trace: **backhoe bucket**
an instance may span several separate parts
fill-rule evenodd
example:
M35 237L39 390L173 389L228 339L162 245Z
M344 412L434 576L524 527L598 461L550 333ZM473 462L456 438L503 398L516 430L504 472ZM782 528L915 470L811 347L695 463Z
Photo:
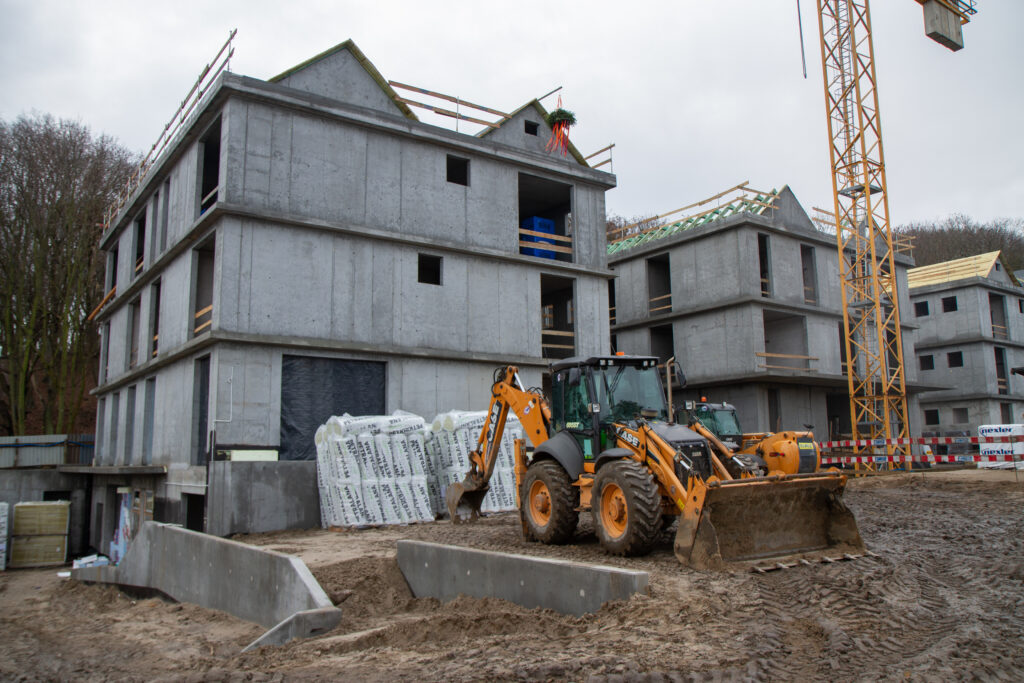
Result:
M446 503L450 518L455 523L476 521L479 517L483 500L489 490L489 485L480 483L471 476L467 476L462 482L455 483L448 487L446 495Z
M674 546L676 557L685 565L700 569L718 569L731 562L750 561L823 551L838 553L864 552L864 546L854 517L842 500L846 477L837 473L733 480L708 484L702 508L697 516L683 515L680 520Z

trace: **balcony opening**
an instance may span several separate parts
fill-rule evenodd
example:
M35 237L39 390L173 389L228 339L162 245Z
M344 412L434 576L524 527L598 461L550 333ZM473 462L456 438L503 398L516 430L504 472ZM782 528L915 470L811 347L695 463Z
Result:
M572 185L521 173L518 177L519 203L519 254L562 261L573 262Z
M132 278L136 277L140 274L144 267L146 240L146 211L144 210L134 222L134 245L135 249L133 273Z
M997 393L1001 395L1005 395L1009 393L1008 388L1008 381L1006 357L1006 352L1005 348L995 346L994 350L997 385Z
M159 196L161 204L160 206L159 227L159 248L161 254L167 249L170 202L170 190L171 182L168 178L163 184L163 188Z
M208 130L200 142L200 171L199 214L204 213L218 201L220 177L221 122L219 118Z
M672 309L670 265L670 256L666 253L647 259L647 271L649 306L649 314L654 315L669 313Z
M760 289L762 297L768 297L772 294L771 279L770 250L769 236L760 232L757 236L758 242L758 251L760 282Z
M117 285L117 273L119 265L119 254L118 247L114 246L108 253L105 291L110 292Z
M610 326L614 326L616 322L615 284L615 280L610 280L608 284L609 306L609 320Z
M665 364L669 358L675 357L673 327L670 323L666 325L661 325L650 328L650 354L658 358L659 366L663 369Z
M137 298L129 304L128 313L129 317L127 346L128 350L128 361L127 366L129 369L135 367L139 362L139 341L141 310L141 298Z
M1005 300L1003 296L990 293L989 296L990 318L992 333L992 337L996 339L1008 339L1007 317L1005 305Z
M150 318L149 329L150 349L149 358L157 356L159 347L159 325L161 297L161 284L158 279L150 288Z
M202 245L193 250L193 325L192 334L197 335L207 330L212 326L213 316L213 295L215 252L215 241L212 236Z
M807 372L812 371L811 363L819 359L807 356L808 347L805 316L763 309L762 314L763 319L764 351L755 354L760 361L759 368L770 371L785 371L798 370Z
M818 300L815 252L813 247L805 245L801 245L801 258L803 281L803 299L805 304L816 304Z
M541 274L541 354L544 358L553 359L569 358L575 354L574 314L573 308L575 280L571 279Z
M208 439L210 371L210 356L205 356L194 360L192 432L191 465L207 465L209 452Z

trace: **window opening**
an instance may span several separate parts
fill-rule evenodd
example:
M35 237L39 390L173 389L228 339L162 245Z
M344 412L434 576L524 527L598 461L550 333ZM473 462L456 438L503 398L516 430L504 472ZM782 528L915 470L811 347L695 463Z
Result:
M575 351L575 338L572 308L575 282L573 279L541 274L540 278L541 292L541 354L543 358L556 359L572 357Z
M200 142L201 149L200 156L201 161L199 214L204 213L217 202L220 182L220 172L221 123L219 119L208 131Z
M929 305L928 301L919 301L914 304L915 313L915 317L924 317L929 315Z
M141 299L137 298L129 304L128 342L127 346L129 350L127 368L134 368L139 362L139 346L141 307Z
M940 423L939 410L937 409L925 409L924 412L925 424L930 425L937 425Z
M958 310L957 300L957 296L952 296L948 297L943 297L942 302L943 312L952 312Z
M425 254L418 254L418 282L423 284L442 285L442 257Z
M608 284L609 302L609 319L610 325L614 326L616 322L615 281L611 280Z
M539 132L539 124L536 122L530 121L526 120L528 121L524 121L524 130L527 135L537 136Z
M208 461L208 435L207 431L209 418L210 356L205 356L194 360L193 403L192 454L191 465L206 465Z
M156 380L155 376L146 380L145 385L144 410L143 435L143 455L142 464L147 465L151 464L153 459L153 442L155 414L155 402Z
M519 202L518 233L520 254L536 257L569 262L573 261L572 192L571 185L526 174L518 174Z
M117 282L117 272L119 264L119 258L118 247L115 246L108 252L106 282L106 291L108 292L116 286Z
M934 355L924 355L919 358L919 362L920 370L925 371L934 369Z
M672 311L670 265L670 255L666 253L647 259L647 270L649 305L649 314L654 315L667 313Z
M146 227L146 211L144 210L135 221L134 225L135 231L134 237L135 243L135 258L134 263L133 278L137 277L144 267L145 255Z
M963 355L961 351L956 351L947 353L947 364L950 368L963 366Z
M1003 296L990 293L989 296L990 320L992 333L992 337L998 339L1007 339L1008 335L1007 320L1005 304L1005 300Z
M758 251L760 278L760 290L763 297L769 297L772 291L771 284L770 251L769 236L760 232L757 237L758 241Z
M816 304L818 300L815 251L813 247L806 245L801 245L801 259L803 275L803 281L804 303L811 304Z
M448 155L447 158L447 180L448 182L465 186L469 186L470 182L469 169L469 160L464 158Z
M957 408L956 406L953 410L953 422L959 424L964 424L969 422L969 416L968 409L963 407Z
M668 359L675 355L674 348L674 339L673 326L670 324L650 327L650 354L657 357L659 361L659 367L663 368Z
M134 464L134 438L136 415L136 386L132 385L127 391L126 408L124 456L122 462L127 465Z
M1003 395L1008 394L1008 382L1006 356L1006 352L1005 348L999 347L994 348L997 385L997 393Z
M162 204L160 210L159 233L159 245L160 253L163 253L167 247L169 218L169 212L170 190L171 182L168 178L163 185L163 189L160 196Z
M110 322L105 322L101 329L101 356L100 363L101 373L100 384L106 383L109 376L109 357L110 335Z
M150 288L150 313L149 336L151 347L150 357L157 357L159 346L159 325L161 297L161 283L158 279Z
M193 259L193 266L194 270L193 281L194 292L193 297L193 324L192 335L198 335L212 326L213 310L213 295L215 252L215 240L211 237L207 242L194 250Z
M1009 424L1013 423L1012 412L1012 405L1009 403L1001 403L1000 405L1001 423L1005 424Z
M769 426L769 430L776 432L780 430L781 422L781 416L780 393L777 388L768 388L767 394Z

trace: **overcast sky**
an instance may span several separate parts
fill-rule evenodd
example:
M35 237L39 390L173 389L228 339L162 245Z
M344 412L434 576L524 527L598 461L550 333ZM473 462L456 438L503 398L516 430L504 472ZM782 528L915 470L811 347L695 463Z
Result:
M628 216L658 214L688 204L744 181L764 190L788 184L806 208L832 206L815 0L801 0L808 76L802 76L796 0L679 0L660 2L533 2L346 1L292 2L253 0L195 2L0 0L0 119L9 120L34 110L76 119L136 150L149 149L198 74L234 28L238 28L232 72L265 79L351 37L386 78L436 90L507 112L562 85L563 105L578 116L570 137L585 155L614 141L614 168L619 186L607 194L608 212ZM966 48L955 54L924 37L921 5L913 0L873 0L872 13L891 216L894 225L964 213L980 220L1024 216L1024 51L1018 34L1024 23L1024 1L978 0L979 12L964 29Z

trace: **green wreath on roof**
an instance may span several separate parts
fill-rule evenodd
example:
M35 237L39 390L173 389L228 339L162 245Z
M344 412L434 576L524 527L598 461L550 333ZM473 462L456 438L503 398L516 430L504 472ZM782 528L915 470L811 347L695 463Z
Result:
M576 118L573 112L562 108L557 108L546 115L546 122L550 128L554 128L558 124L570 127L576 124Z

